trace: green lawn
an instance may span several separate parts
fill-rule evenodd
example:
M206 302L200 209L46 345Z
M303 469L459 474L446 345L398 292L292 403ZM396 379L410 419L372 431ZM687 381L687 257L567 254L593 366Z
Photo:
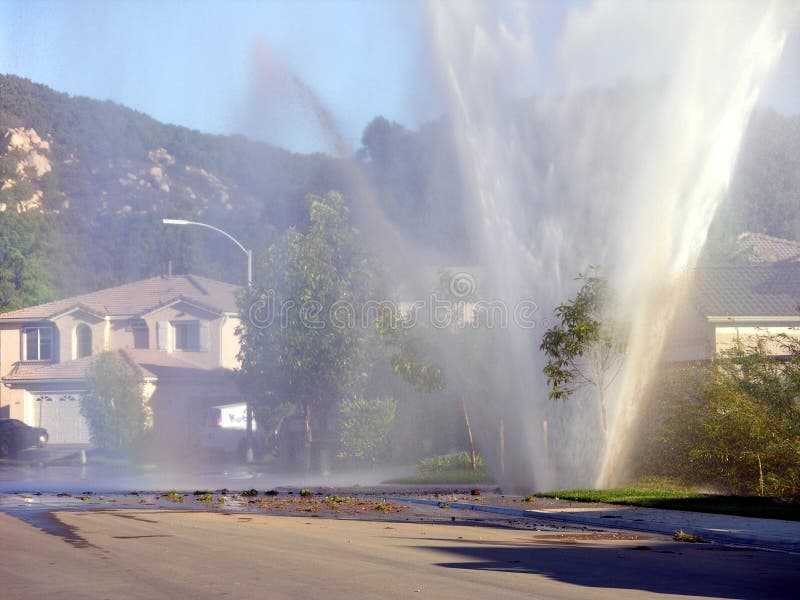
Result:
M800 521L800 505L783 503L772 498L716 495L697 492L689 488L665 487L648 487L642 486L600 490L568 490L534 494L535 497L554 498L584 502L598 502L646 507L754 517Z
M461 471L452 471L437 473L428 473L388 480L383 483L410 484L493 484L494 480L490 473L486 470L480 469L476 471L470 469Z

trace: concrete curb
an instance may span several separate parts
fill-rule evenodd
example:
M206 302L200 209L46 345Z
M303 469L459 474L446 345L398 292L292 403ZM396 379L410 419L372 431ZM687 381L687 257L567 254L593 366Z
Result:
M453 501L447 501L402 497L385 497L387 501L416 504L482 512L554 522L570 523L608 529L620 529L672 536L678 530L698 536L708 541L757 549L793 553L800 553L800 539L789 532L778 540L730 530L693 525L681 525L680 522L689 517L701 520L705 513L686 513L682 516L682 511L669 511L657 509L645 509L649 511L657 511L660 516L671 517L672 521L668 525L614 516L613 522L609 515L590 516L559 512L530 509L519 509ZM800 523L788 522L780 522L786 523L800 531ZM729 516L728 520L749 519L745 517ZM621 511L629 507L619 507Z

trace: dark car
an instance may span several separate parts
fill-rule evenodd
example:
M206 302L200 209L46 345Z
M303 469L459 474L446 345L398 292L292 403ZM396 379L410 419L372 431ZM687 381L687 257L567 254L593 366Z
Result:
M0 420L0 458L5 458L15 454L22 450L37 447L42 447L49 441L49 434L45 428L32 427L16 419L9 419L5 418Z

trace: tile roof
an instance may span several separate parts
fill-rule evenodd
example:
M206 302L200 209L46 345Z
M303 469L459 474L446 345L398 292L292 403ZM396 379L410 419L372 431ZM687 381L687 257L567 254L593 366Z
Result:
M200 376L205 373L217 373L230 371L217 367L210 367L191 361L191 355L184 353L179 355L158 350L127 349L120 351L127 354L140 369L146 378L157 378L165 376L183 375ZM14 382L58 380L72 380L79 381L85 379L85 371L95 356L91 356L59 363L39 362L17 362L9 373L3 377L1 381Z
M765 263L757 265L697 268L694 282L696 303L704 316L790 316L800 318L798 307L800 303L800 262L787 262L783 263Z
M91 361L92 357L83 358L59 363L39 362L20 362L16 363L9 373L3 377L3 381L29 381L52 380L74 380L78 381L84 379L85 375L85 371Z
M775 237L763 234L746 232L739 235L737 242L740 247L748 252L750 262L756 263L771 262L787 262L800 261L800 242Z
M209 367L191 360L192 354L187 352L179 353L172 353L159 350L143 349L126 349L125 351L130 357L144 372L156 377L163 375L171 371L177 370L198 372L199 371L212 371L223 370L218 367Z
M194 275L180 275L169 277L156 277L114 287L35 306L20 309L0 315L0 320L11 319L48 319L77 307L101 316L137 316L177 299L182 299L222 312L237 313L236 297L240 288L234 285Z

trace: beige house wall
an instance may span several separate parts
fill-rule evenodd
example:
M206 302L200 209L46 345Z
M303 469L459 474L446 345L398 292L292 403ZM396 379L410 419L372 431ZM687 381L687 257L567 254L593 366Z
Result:
M667 363L686 362L708 359L713 356L715 350L714 327L699 313L693 308L686 308L678 311L670 327L662 354L662 360Z
M7 374L21 358L21 324L4 323L0 325L0 374ZM23 420L25 416L24 390L18 389L12 389L0 384L0 414L8 414L8 417Z
M8 414L9 418L17 419L25 421L26 417L25 410L25 391L21 389L14 389L4 388L0 393L0 406L4 411L8 409Z
M167 351L177 354L187 354L186 358L197 364L210 368L223 367L235 364L235 356L238 352L238 340L234 332L238 319L216 316L200 309L184 304L179 304L175 306L166 307L144 318L150 332L150 349L158 349L157 333L159 321L165 321L172 323L183 321L193 321L204 320L208 322L209 329L208 350L192 351L176 350L173 331L170 326L169 339L167 345Z
M230 369L239 369L241 362L237 357L240 347L240 340L236 332L241 322L239 318L233 317L222 318L221 326L220 359L220 364L223 368Z
M118 319L109 321L108 332L108 349L130 349L134 347L134 340L133 333L130 328L129 319Z
M738 325L717 325L715 329L715 346L717 354L732 348L739 342L748 345L755 344L759 338L780 335L787 335L800 340L800 322L795 326L776 326L765 323L749 323ZM766 345L767 352L776 355L785 354L785 350L773 341Z
M0 374L4 375L10 371L14 364L21 359L21 336L19 324L4 323L0 325Z
M105 320L96 318L81 312L76 312L61 317L55 320L54 324L58 331L58 362L65 362L77 358L77 343L76 332L79 325L85 325L90 328L92 337L92 355L102 352L105 346Z

